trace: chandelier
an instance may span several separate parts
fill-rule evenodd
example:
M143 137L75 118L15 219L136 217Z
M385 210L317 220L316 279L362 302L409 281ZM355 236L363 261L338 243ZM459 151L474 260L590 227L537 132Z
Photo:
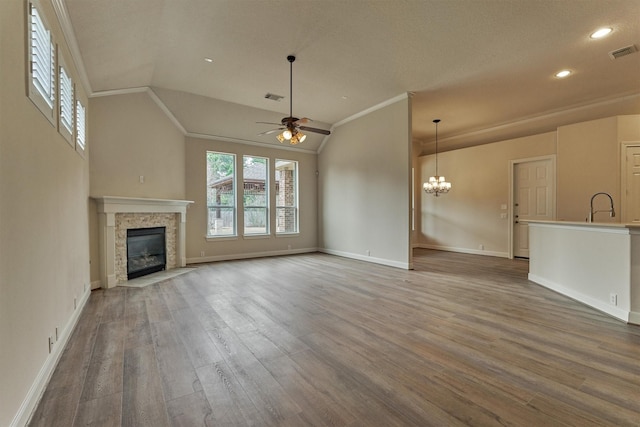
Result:
M428 181L423 184L423 188L426 193L431 194L437 197L441 194L446 193L451 189L451 183L447 182L444 176L439 176L438 173L438 123L442 120L438 119L434 119L433 122L436 126L436 138L435 161L436 164L435 169L435 176L431 176Z

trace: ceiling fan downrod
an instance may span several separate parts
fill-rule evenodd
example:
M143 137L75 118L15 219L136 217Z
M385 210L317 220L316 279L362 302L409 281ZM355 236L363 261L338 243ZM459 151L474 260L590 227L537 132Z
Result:
M296 58L294 55L290 55L286 57L290 64L290 115L289 117L291 121L293 116L292 113L292 100L293 99L292 92L292 86L293 88L292 81L292 65Z

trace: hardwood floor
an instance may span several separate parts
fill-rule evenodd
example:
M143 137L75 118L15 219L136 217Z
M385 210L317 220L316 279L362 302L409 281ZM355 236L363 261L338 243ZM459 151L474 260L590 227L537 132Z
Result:
M413 272L321 254L213 263L186 274L146 288L120 288L93 292L30 425L35 426L414 426L499 425L640 426L640 327L625 324L526 280L528 263L524 261L416 249Z

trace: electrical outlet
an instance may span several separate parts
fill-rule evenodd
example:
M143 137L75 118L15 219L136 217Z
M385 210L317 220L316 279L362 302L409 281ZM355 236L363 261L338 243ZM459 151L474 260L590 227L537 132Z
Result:
M201 251L200 254L201 257L204 257L205 255L205 251Z
M482 244L480 244L479 247L480 250L484 250L484 245Z
M289 250L291 250L291 245L288 245L287 248Z
M52 351L53 346L54 342L53 341L53 337L49 337L48 339L49 353L53 352Z
M609 297L610 304L617 306L617 294L613 293L611 293Z
M367 256L370 256L370 250L367 250L366 253Z
M55 339L56 343L58 341L59 337L58 327L56 327L55 330Z

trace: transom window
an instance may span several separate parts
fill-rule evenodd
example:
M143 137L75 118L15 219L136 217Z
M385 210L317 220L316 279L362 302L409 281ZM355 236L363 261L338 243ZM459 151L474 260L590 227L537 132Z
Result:
M29 65L28 69L30 74L28 89L28 96L53 125L55 120L54 108L56 97L55 47L50 30L38 10L35 3L32 0L29 4Z
M83 104L78 99L76 102L76 142L78 150L84 151L86 146L86 110Z
M60 124L60 132L73 146L73 134L75 121L74 108L74 89L72 80L62 64L59 68L60 107L60 112L59 116Z

